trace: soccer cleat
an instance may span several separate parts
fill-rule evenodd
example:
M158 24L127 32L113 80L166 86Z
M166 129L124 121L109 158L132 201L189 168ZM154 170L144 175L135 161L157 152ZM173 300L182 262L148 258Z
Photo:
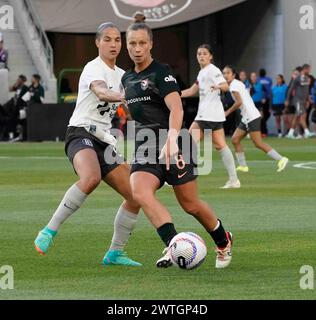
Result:
M227 181L225 185L222 187L220 188L223 189L229 189L233 188L232 189L236 188L236 189L241 187L240 181L238 180L234 181L228 180L230 181Z
M134 266L142 266L142 264L133 260L129 258L125 252L121 250L109 250L105 255L103 259L103 265L107 266L110 265L115 265Z
M295 139L297 138L293 135L295 134L290 134L290 133L286 135L286 138L291 139Z
M173 265L171 258L171 256L169 248L165 248L163 251L164 256L161 258L156 262L156 266L159 268L167 268Z
M247 166L238 166L236 169L236 171L242 172L246 173L249 172L249 167Z
M232 234L230 232L226 232L227 240L228 238L228 243L226 247L225 248L221 248L217 247L215 251L217 252L215 268L217 268L218 269L227 267L230 263L232 259L232 253L231 249L233 242L232 238Z
M310 138L315 137L315 133L311 132L306 133L304 134L304 138Z
M53 243L53 236L49 233L44 230L41 230L38 235L34 242L35 248L37 252L44 256L47 252L50 247Z
M282 159L278 161L278 167L277 172L279 172L283 171L286 167L289 161L289 159L285 157L282 157Z

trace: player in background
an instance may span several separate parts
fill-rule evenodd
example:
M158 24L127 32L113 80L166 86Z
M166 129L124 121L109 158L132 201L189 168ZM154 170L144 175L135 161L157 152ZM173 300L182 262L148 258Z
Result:
M213 56L210 46L206 44L203 44L198 47L197 54L197 59L201 69L198 75L197 80L190 88L182 91L181 97L184 98L194 96L199 92L199 103L197 115L189 130L197 144L203 138L205 129L211 129L211 136L214 147L220 154L224 165L230 178L222 188L224 189L233 188L240 188L240 181L238 180L234 158L232 153L226 142L224 129L223 128L223 123L226 119L223 105L221 99L221 91L228 91L229 89L228 85L223 76L221 70L212 64Z
M281 128L284 111L285 107L284 104L286 97L288 88L285 82L284 77L283 75L279 74L276 78L276 85L272 87L272 108L273 114L275 118L276 127L278 131L278 137L282 139L282 128Z
M293 92L293 103L296 108L296 112L294 117L292 121L291 128L287 136L288 138L295 139L294 133L297 123L298 123L303 127L304 131L304 137L309 138L314 136L314 134L310 132L307 126L306 119L307 109L309 105L309 101L310 85L309 77L311 69L311 66L307 64L302 65L302 70L300 74L291 84L288 91L287 98L285 102L285 106L288 107L290 103L289 102Z
M100 25L97 30L96 39L96 45L99 53L98 57L88 63L81 74L79 82L79 92L76 107L72 116L66 133L65 150L68 157L80 179L68 189L63 199L45 228L40 231L35 241L35 248L42 255L46 254L61 225L75 212L80 208L86 199L97 187L102 180L123 196L124 200L117 212L114 224L114 233L111 245L103 260L104 265L118 264L123 265L140 266L141 264L130 259L123 250L137 221L137 217L140 207L133 199L129 182L130 168L115 148L115 139L110 133L111 121L119 105L125 102L124 96L121 92L121 79L124 71L116 66L116 59L121 49L121 35L117 27L111 21Z
M136 124L136 137L145 134L143 141L135 140L135 154L132 166L130 180L134 199L140 204L147 217L155 228L165 245L164 256L157 261L157 267L168 267L172 265L169 247L170 242L177 233L170 214L166 207L156 198L156 192L166 181L172 186L178 202L185 211L195 217L204 227L215 242L217 254L215 268L225 268L230 264L232 257L231 247L232 243L231 233L226 232L221 222L210 207L199 198L191 151L186 154L181 154L183 143L194 144L188 131L184 131L188 141L178 140L178 136L183 124L183 111L179 87L173 74L169 67L158 62L152 58L151 51L153 44L153 37L151 29L140 19L135 19L135 23L128 27L126 35L128 53L134 63L134 67L125 73L122 79L129 111ZM160 136L161 128L166 132L165 136ZM159 139L163 142L163 146L159 147ZM150 128L151 135L146 135ZM188 155L190 160L184 162Z
M284 170L288 163L288 158L282 156L270 146L263 142L260 129L261 123L261 116L244 84L240 81L236 79L236 72L232 66L226 66L223 72L225 78L229 85L229 89L235 102L234 105L225 112L226 116L240 108L242 118L239 126L235 131L232 138L232 142L235 148L236 155L239 165L239 171L246 172L250 171L247 165L243 148L241 144L241 140L246 137L247 133L249 133L251 139L255 146L267 154L268 156L277 161L278 173Z

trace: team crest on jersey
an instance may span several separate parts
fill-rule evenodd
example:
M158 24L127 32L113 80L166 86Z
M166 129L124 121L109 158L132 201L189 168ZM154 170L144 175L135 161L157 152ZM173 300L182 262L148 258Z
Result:
M145 79L141 81L141 89L145 91L147 89L148 89L149 84L149 80L147 79Z
M191 4L193 0L109 0L112 6L115 14L119 17L123 19L129 20L133 20L133 17L136 11L143 13L146 17L146 21L163 21L172 17L180 13L188 8Z
M93 144L91 140L86 138L84 138L83 140L82 138L82 143L88 146L94 147L93 146Z

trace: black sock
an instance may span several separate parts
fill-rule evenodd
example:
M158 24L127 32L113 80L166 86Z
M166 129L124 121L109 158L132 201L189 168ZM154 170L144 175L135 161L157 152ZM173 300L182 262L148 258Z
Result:
M228 241L225 230L220 220L218 220L220 224L220 226L214 231L208 231L215 243L217 247L221 248L225 248L227 246L228 242Z
M170 242L175 235L177 235L177 231L176 231L173 223L165 223L165 224L158 228L157 231L161 239L165 244L168 248Z
M281 129L278 129L278 133L281 134Z

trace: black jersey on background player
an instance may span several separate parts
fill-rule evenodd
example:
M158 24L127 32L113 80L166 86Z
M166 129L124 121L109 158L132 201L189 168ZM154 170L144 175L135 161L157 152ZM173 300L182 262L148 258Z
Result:
M133 119L136 123L136 136L140 129L148 128L154 131L155 135L155 139L149 143L150 138L144 139L147 149L155 148L154 158L147 157L148 153L142 151L143 142L137 140L135 146L135 159L134 159L131 172L140 171L147 171L152 173L159 178L161 185L166 181L173 185L182 184L195 178L193 168L194 170L193 161L191 155L193 149L191 135L186 135L190 140L190 154L182 155L181 148L182 144L180 139L179 142L180 153L185 160L185 165L181 170L175 165L171 165L170 171L167 173L165 166L158 163L159 149L159 129L165 129L165 135L162 140L166 140L167 134L169 127L169 118L170 112L163 99L169 94L173 92L181 92L176 80L169 66L153 60L151 64L144 70L138 73L132 69L126 72L121 79L125 90L125 96L129 110ZM142 157L144 153L146 158Z

